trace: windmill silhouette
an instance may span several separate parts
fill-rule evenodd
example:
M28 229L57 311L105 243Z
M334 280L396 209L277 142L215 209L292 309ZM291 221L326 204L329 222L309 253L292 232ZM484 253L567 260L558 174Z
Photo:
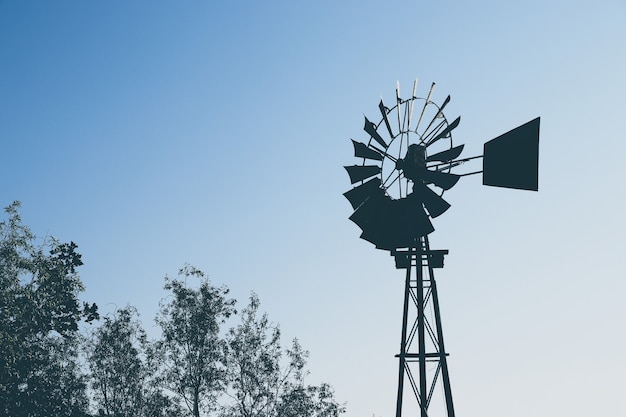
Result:
M431 404L438 385L443 387L444 410L448 417L455 417L447 360L448 354L445 348L434 269L442 268L447 250L432 250L427 236L435 230L431 221L451 208L442 195L456 185L462 176L482 174L484 185L538 191L538 151L540 118L535 119L489 141L484 144L483 155L460 158L464 145L453 145L452 132L460 124L460 116L449 123L443 111L451 100L449 95L440 106L431 100L435 84L433 83L426 98L416 97L417 83L416 79L410 99L402 99L397 85L395 106L387 107L381 99L379 104L380 120L375 124L366 117L363 130L369 138L365 143L353 140L354 156L361 160L360 164L345 167L354 187L344 194L354 209L350 218L362 231L360 237L394 256L396 268L406 270L400 350L398 355L399 365L396 417L401 417L406 385L410 386L422 417L428 417ZM452 171L467 162L482 158L483 167L480 171L458 174Z

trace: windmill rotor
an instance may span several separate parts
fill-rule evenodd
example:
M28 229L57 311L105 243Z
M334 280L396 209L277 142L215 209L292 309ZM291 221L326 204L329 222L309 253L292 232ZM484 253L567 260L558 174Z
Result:
M396 105L388 108L381 99L378 107L381 117L374 123L365 115L363 131L369 139L362 141L352 139L355 157L360 159L360 164L345 166L354 188L344 194L356 212L349 218L362 229L361 237L381 249L393 251L397 249L414 247L419 238L433 232L434 228L430 220L443 214L450 206L443 197L444 192L454 187L462 176L483 173L483 185L529 190L538 190L538 161L539 117L485 143L483 155L461 158L464 145L453 145L452 134L460 123L460 116L449 123L443 111L451 100L448 95L440 106L431 101L435 83L431 85L427 98L415 97L415 83L413 96L403 100L399 94L399 85L396 91ZM477 158L483 158L483 170L460 174L450 172L455 168ZM415 109L419 109L419 117L413 117Z
M344 194L355 210L350 219L362 229L361 237L375 244L377 248L388 250L413 247L421 236L431 233L434 229L430 219L443 214L450 206L443 198L443 193L453 187L461 176L449 172L454 165L450 162L461 154L464 145L454 146L452 140L452 131L459 125L460 117L449 123L443 112L450 100L449 95L440 106L430 100L435 86L433 82L427 98L416 97L415 92L409 99L402 99L396 89L396 105L388 108L381 99L378 107L380 114L378 121L373 123L366 115L363 130L369 138L365 141L352 140L355 158L361 158L361 163L345 167L354 188ZM416 108L420 112L418 117L413 117Z

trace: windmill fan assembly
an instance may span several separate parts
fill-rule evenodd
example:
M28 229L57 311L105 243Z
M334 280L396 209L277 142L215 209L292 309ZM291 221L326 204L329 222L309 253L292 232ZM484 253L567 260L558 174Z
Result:
M363 129L369 138L364 142L353 140L354 156L361 159L361 164L344 166L354 187L344 194L355 211L349 218L362 229L361 237L380 249L394 251L398 249L416 247L420 238L434 231L431 219L438 217L449 209L450 205L443 197L443 193L456 185L461 176L483 173L483 184L509 188L537 190L538 164L539 117L486 143L484 149L484 155L467 158L460 158L464 145L453 146L452 132L460 124L460 116L449 123L443 112L450 100L449 95L440 106L430 100L435 86L433 82L426 98L415 97L417 82L409 99L401 99L398 86L396 90L396 106L387 108L381 99L379 104L380 116L378 123L371 122L366 116ZM456 174L451 171L466 162L483 157L483 170L466 174Z

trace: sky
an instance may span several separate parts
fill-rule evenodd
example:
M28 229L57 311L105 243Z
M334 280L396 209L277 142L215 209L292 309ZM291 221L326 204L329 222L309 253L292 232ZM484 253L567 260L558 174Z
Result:
M329 1L146 1L0 1L0 205L22 201L22 218L37 236L77 242L85 264L79 270L86 289L81 298L98 304L103 315L129 304L136 306L150 335L158 335L152 320L164 294L162 281L188 262L206 272L214 285L226 285L242 307L253 290L272 321L281 325L285 345L295 336L309 352L310 383L330 382L339 401L348 403L346 417L394 416L404 277L388 254L359 238L360 229L348 219L353 210L342 194L352 187L343 166L356 164L350 139L366 141L362 116L377 117L379 100L393 101L397 81L407 95L418 77L418 96L425 97L431 82L437 83L432 100L440 103L450 94L446 117L463 116L452 137L465 145L464 155L479 155L485 142L540 115L539 192L483 187L479 176L464 177L445 197L453 207L435 221L430 247L449 250L445 267L436 274L456 414L485 416L626 415L622 394L626 369L624 253L626 228L623 160L626 144L623 132L626 62L626 4L625 0L585 1Z

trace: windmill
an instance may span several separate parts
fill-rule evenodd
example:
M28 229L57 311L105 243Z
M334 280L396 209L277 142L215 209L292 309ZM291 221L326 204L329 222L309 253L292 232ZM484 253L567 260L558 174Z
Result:
M448 417L455 416L435 278L433 269L442 268L447 250L432 250L427 236L435 230L431 219L438 217L451 207L442 196L455 185L462 176L482 174L484 185L538 191L538 167L539 117L485 143L482 156L461 157L464 145L454 145L451 132L460 124L460 116L449 123L443 111L451 100L449 95L439 106L431 100L435 84L432 84L426 98L416 97L417 83L416 79L410 99L402 99L397 85L395 105L389 107L381 100L378 106L380 115L374 123L366 117L363 129L369 139L365 142L353 140L354 154L362 163L346 167L353 188L344 194L355 211L349 218L362 230L360 237L374 244L378 249L390 251L395 260L396 268L405 270L404 298L399 363L396 417L401 417L405 391L410 387L420 411L420 417L428 417L432 401L438 386L443 387L444 411ZM483 170L460 174L453 172L468 161L482 159Z

